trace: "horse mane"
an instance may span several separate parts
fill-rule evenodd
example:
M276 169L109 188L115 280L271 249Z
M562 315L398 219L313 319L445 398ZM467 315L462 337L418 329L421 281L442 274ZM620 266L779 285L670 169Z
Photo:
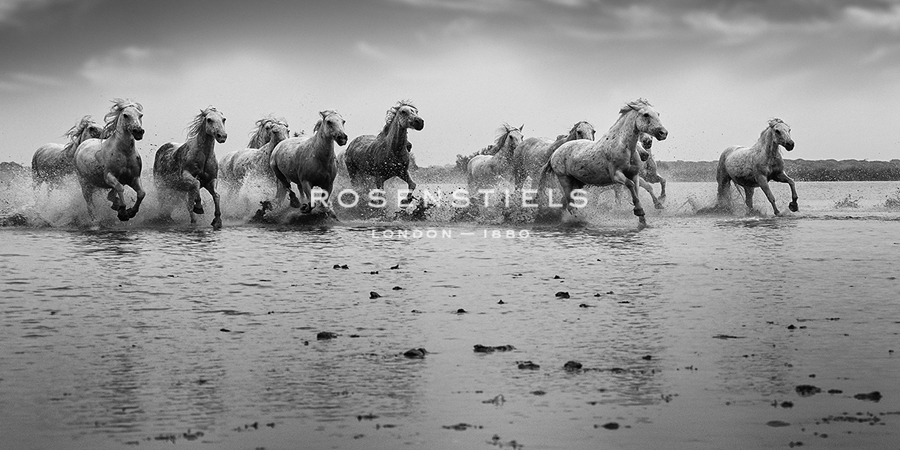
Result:
M126 100L119 98L114 98L112 101L113 105L108 113L104 117L105 124L100 138L107 139L113 135L117 126L118 119L122 111L127 108L133 106L143 112L143 108L141 104L130 100Z
M643 98L639 98L639 99L632 101L628 103L620 109L619 113L624 114L632 110L636 111L643 107L648 106L652 106L647 100Z
M64 135L70 139L64 147L65 151L79 144L81 136L87 127L95 124L95 123L90 115L85 115L80 119L79 123L70 128Z
M315 134L321 126L324 120L325 119L329 116L335 114L340 114L335 110L324 110L319 113L321 118L317 121L313 128L313 134Z
M390 127L394 120L399 109L405 106L408 106L412 108L417 110L410 100L400 100L396 105L392 107L387 110L385 120L385 124L381 133L381 134L386 135L390 132Z
M214 106L209 106L205 109L200 111L200 113L191 121L187 127L188 131L187 135L187 139L189 140L198 136L202 130L202 128L204 125L206 116L213 112L219 112Z
M768 127L772 128L776 125L780 123L786 123L781 119L776 117L772 117L774 118L769 119L768 123Z

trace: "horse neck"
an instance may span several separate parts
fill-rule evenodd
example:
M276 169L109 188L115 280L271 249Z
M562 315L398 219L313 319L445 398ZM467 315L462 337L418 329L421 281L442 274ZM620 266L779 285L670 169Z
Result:
M637 115L636 111L632 110L622 115L610 129L608 134L613 136L619 145L623 146L626 150L631 151L635 149L641 132L636 128L636 119Z
M388 133L386 137L387 146L392 152L396 152L402 149L406 150L407 134L407 128L400 125L400 120L396 116L389 129Z
M491 157L493 162L496 164L505 165L511 160L512 147L508 144L504 138L504 143L498 152L497 152Z
M260 148L262 154L266 155L267 159L271 154L273 150L285 137L279 137L272 135L267 143Z
M210 155L214 153L215 139L210 134L203 132L199 132L194 138L194 151L198 153L198 159L201 158L205 159L210 157Z
M333 138L326 136L324 131L325 127L323 124L316 132L314 136L313 157L321 161L326 162L334 158L334 149Z
M767 159L781 159L781 154L779 148L779 144L776 143L773 136L773 129L770 127L762 132L757 142L756 147L765 155Z
M111 143L110 147L115 151L126 154L136 153L134 137L120 125L116 129L112 136L109 137L106 141Z

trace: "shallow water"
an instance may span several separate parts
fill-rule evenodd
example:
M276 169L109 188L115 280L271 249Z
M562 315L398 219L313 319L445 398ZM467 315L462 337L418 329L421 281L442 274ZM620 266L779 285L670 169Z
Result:
M617 206L607 191L577 219L558 226L503 222L502 215L485 212L482 221L449 222L447 209L436 209L426 222L346 220L319 226L254 225L233 217L221 231L204 226L103 223L103 227L45 226L48 215L65 216L65 209L10 195L6 212L44 218L40 225L0 228L0 434L8 448L342 448L700 448L784 448L801 443L810 448L896 448L900 420L898 268L900 210L884 207L900 183L799 183L801 212L783 217L697 216L689 203L708 204L716 188L710 183L670 183L667 210L648 210L648 228L639 230L628 206ZM512 345L515 350L476 354L474 345ZM427 349L424 359L408 359L402 353L413 348ZM822 392L802 397L797 386L817 386ZM451 237L404 238L431 230ZM778 186L775 196L785 206L790 192ZM853 397L879 390L880 401ZM563 370L567 361L580 361L582 370ZM338 333L335 339L317 340L321 331ZM538 369L519 369L524 360L540 365ZM849 193L857 208L840 204ZM769 211L757 193L757 208Z

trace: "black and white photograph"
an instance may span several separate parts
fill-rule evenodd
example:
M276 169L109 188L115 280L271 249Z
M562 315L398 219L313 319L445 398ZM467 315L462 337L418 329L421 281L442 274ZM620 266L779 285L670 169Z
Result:
M0 0L0 448L13 450L200 449L230 450L355 449L571 450L576 449L897 449L900 435L900 0L432 0L222 1Z

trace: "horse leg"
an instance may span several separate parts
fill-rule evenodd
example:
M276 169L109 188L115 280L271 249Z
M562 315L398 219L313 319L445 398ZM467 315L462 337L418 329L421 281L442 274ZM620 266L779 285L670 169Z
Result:
M300 207L301 213L311 213L313 209L312 198L311 194L312 190L312 186L310 182L306 180L302 180L298 185L302 198L306 200L306 203L301 203L299 207Z
M776 205L775 198L769 186L765 175L758 175L757 178L757 182L769 201L773 208L774 214L777 216L781 215L781 214Z
M780 172L772 179L783 183L787 183L790 187L792 196L792 200L789 206L790 211L797 212L799 208L797 203L798 197L796 190L794 181L788 176L784 172Z
M214 229L220 229L222 225L220 203L220 195L217 193L215 188L217 183L217 179L211 179L205 186L205 188L209 193L212 197L214 204L214 218L211 224Z
M105 176L105 180L108 186L111 186L118 198L117 209L117 216L120 221L128 221L130 218L127 210L125 206L124 191L124 187L111 172L106 172Z
M88 213L89 217L92 222L95 221L94 204L93 198L94 190L93 186L86 182L83 181L81 182L82 192L85 199Z
M119 207L125 205L120 205L119 200L119 198L115 189L111 189L108 193L107 198L111 203L111 209L115 211L118 211Z
M401 180L407 183L409 192L407 196L407 202L411 202L413 199L413 192L417 185L412 179L407 169L400 176Z
M660 203L661 202L665 201L666 197L666 181L663 177L659 176L658 177L658 182L660 183L661 187L661 193L658 198L659 198Z
M570 199L571 193L573 189L573 184L574 178L560 173L557 177L560 185L563 196L562 201L562 207L572 215L576 215L574 211L571 207ZM552 196L549 192L548 194Z
M139 210L141 204L146 195L146 193L142 187L141 180L136 176L129 185L136 193L136 200L133 206L128 210L128 214L129 218L135 217Z
M640 201L638 193L639 181L638 183L639 177L636 173L633 178L629 179L618 169L613 176L613 180L620 184L625 185L629 190L631 194L634 207L633 212L639 219L639 226L646 226L645 214Z
M664 208L659 199L654 194L652 185L646 180L640 177L638 177L640 187L646 190L650 195L656 209L662 209Z
M753 205L753 198L755 187L744 187L745 195L745 203L748 209L748 213L752 214L756 212L755 211Z

